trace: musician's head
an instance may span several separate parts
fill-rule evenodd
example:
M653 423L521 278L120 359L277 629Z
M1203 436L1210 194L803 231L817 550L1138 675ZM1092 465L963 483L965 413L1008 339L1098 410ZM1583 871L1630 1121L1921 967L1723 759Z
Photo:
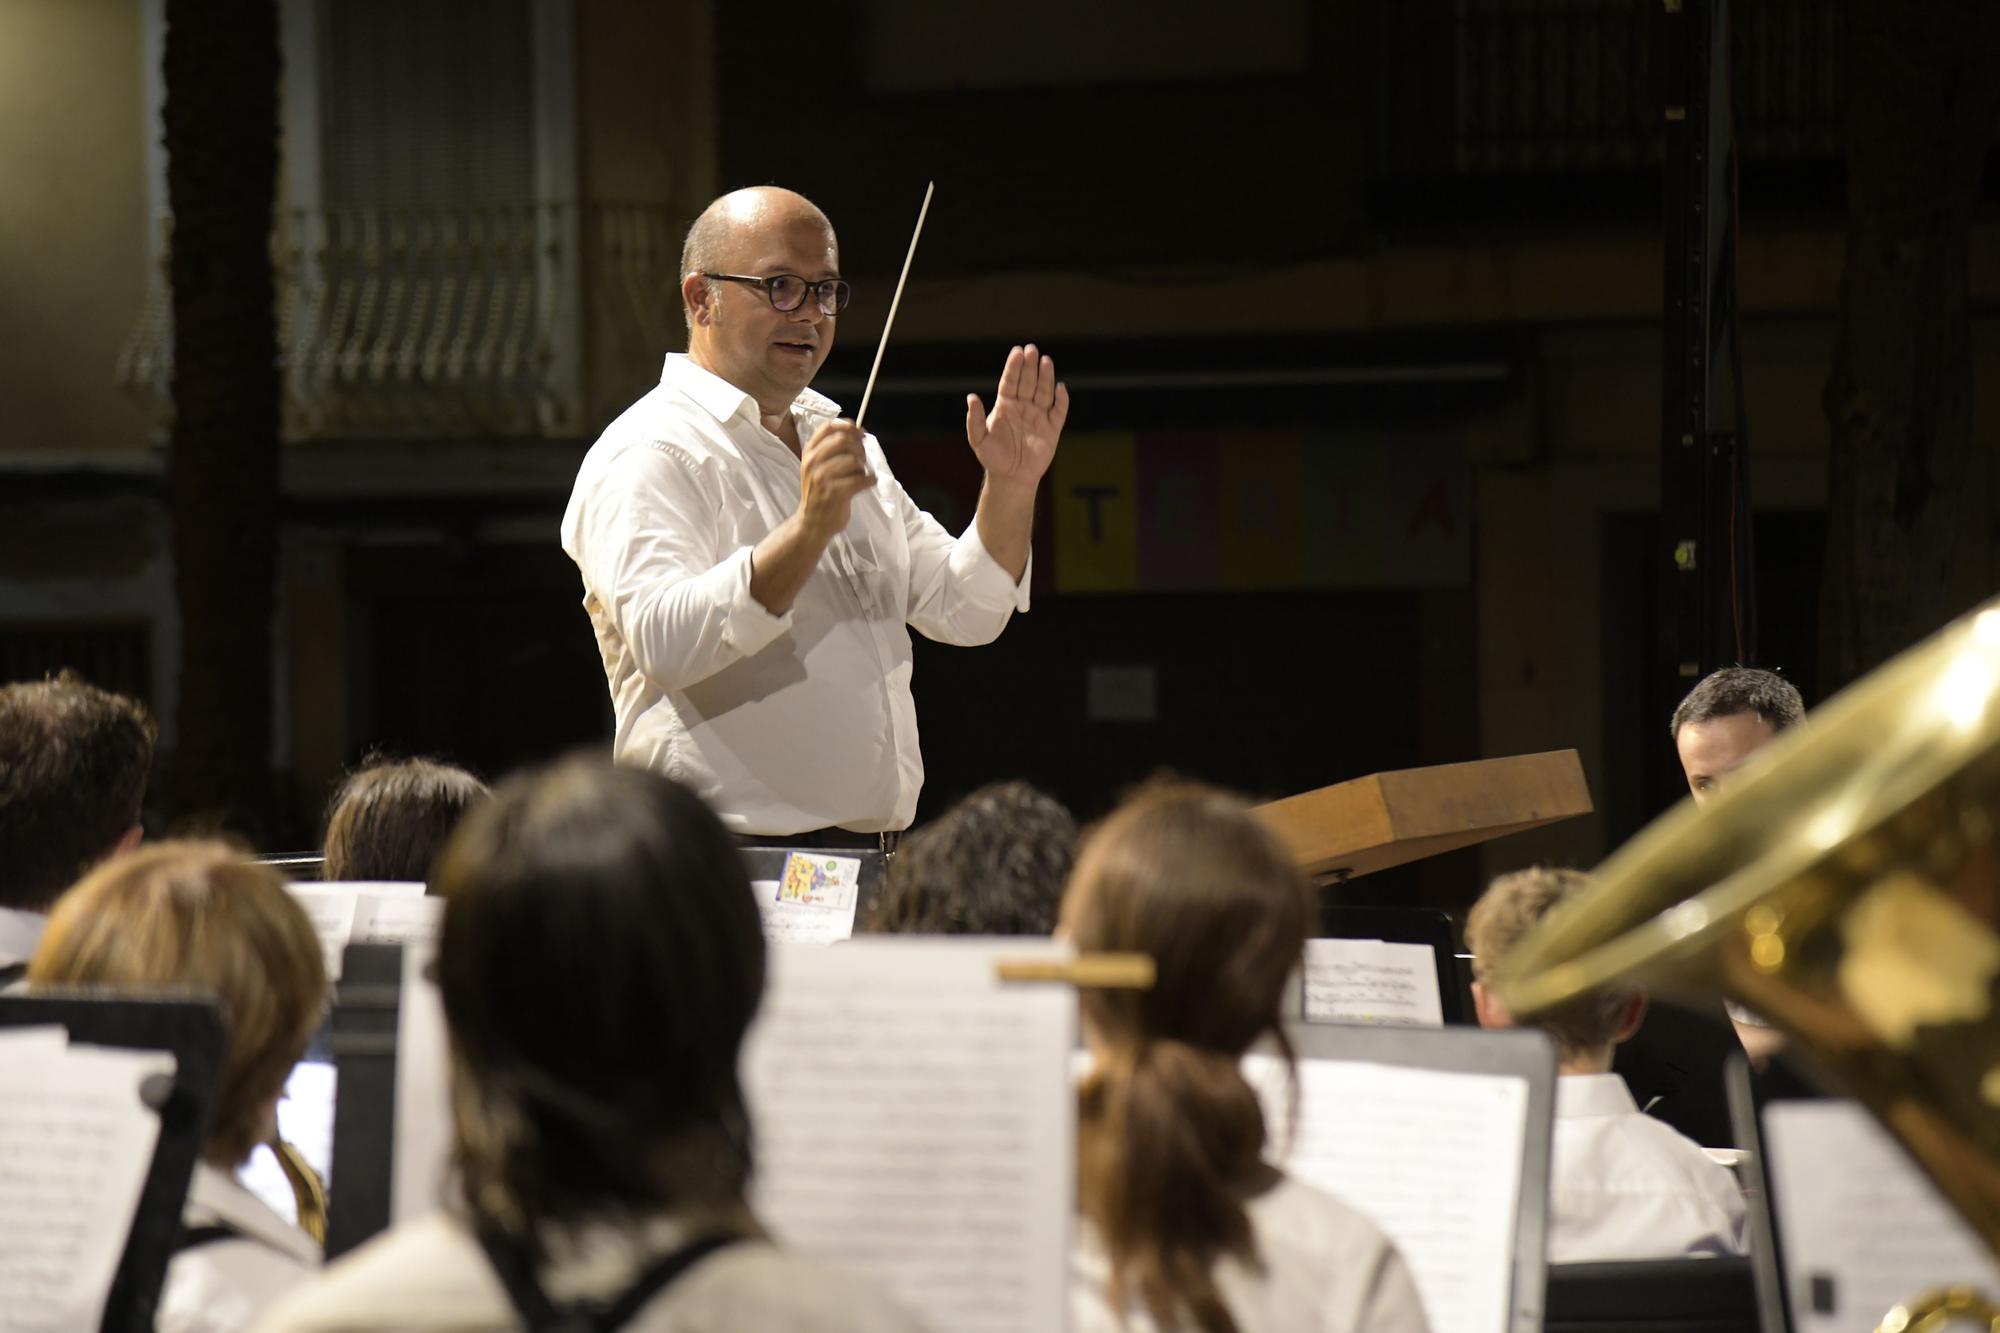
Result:
M1724 780L1751 755L1804 717L1804 705L1799 690L1783 677L1767 670L1739 666L1724 668L1708 675L1683 699L1670 720L1670 730L1695 804L1705 804Z
M205 1158L221 1168L234 1169L275 1132L276 1105L286 1080L321 1019L327 985L321 950L311 923L275 870L252 862L222 843L168 840L107 861L81 880L57 905L26 975L31 986L84 986L215 996L228 1034L222 1076Z
M783 411L814 377L833 345L838 319L824 308L845 298L829 289L802 291L800 282L817 283L840 278L838 244L829 220L812 202L789 190L767 186L738 190L715 199L689 228L682 255L680 289L689 332L689 354L694 361L752 396L766 415ZM713 273L753 279L788 278L783 288L715 278Z
M1288 1059L1281 1026L1281 996L1301 957L1312 919L1312 892L1289 856L1237 798L1205 786L1155 785L1133 797L1086 837L1064 901L1061 927L1081 952L1128 951L1150 955L1156 964L1156 984L1145 990L1086 989L1081 998L1095 1062L1080 1091L1079 1199L1112 1258L1109 1298L1117 1309L1136 1298L1165 1326L1205 1326L1222 1301L1212 1279L1214 1261L1226 1254L1256 1260L1244 1200L1270 1182L1263 1153L1268 1132L1257 1096L1242 1076L1239 1058L1257 1038L1271 1033Z
M89 685L69 672L55 678L0 686L0 908L43 912L87 870L116 851L136 845L140 835L140 816L157 734L153 719L139 701Z
M1577 870L1536 867L1497 877L1471 909L1465 924L1465 940L1473 958L1473 994L1480 1025L1487 1028L1533 1027L1548 1033L1556 1041L1564 1073L1599 1073L1609 1071L1615 1046L1635 1033L1644 1017L1644 992L1627 988L1608 989L1582 997L1518 1022L1491 988L1491 979L1511 951L1547 913L1589 889L1590 877Z
M766 954L759 915L735 842L698 796L660 775L580 757L510 780L467 816L439 859L433 884L447 900L436 967L452 1048L456 1150L469 1205L482 1216L530 1239L537 1224L573 1222L617 1212L730 1210L739 1207L751 1165L748 1126L737 1070L739 1047L760 1001Z
M490 796L487 786L471 773L454 765L419 758L399 760L379 759L364 764L344 780L329 806L324 847L323 878L330 881L427 881L437 854L467 811Z
M1005 781L975 790L904 841L888 870L882 894L866 924L870 932L1032 936L1051 934L1075 855L1078 826L1063 804L1024 781Z

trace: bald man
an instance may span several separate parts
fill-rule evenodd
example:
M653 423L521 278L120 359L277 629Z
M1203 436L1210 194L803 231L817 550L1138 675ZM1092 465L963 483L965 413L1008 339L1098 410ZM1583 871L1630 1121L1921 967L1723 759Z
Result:
M912 820L923 775L913 700L911 626L937 641L973 646L995 639L1015 610L1025 610L1035 492L1054 455L1070 401L1051 360L1032 345L1010 349L990 413L976 393L965 400L967 440L985 475L975 520L955 538L915 505L891 473L879 446L809 385L830 351L848 294L832 224L808 199L780 188L737 190L712 202L688 231L679 288L689 329L688 353L667 356L660 383L615 420L584 459L562 525L563 547L579 567L616 714L615 756L692 785L740 836L812 846L886 845Z

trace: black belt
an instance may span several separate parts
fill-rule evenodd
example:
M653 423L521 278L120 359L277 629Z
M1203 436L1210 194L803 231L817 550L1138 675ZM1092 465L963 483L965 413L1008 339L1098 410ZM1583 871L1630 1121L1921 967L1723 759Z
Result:
M824 828L788 835L738 834L738 841L744 846L811 849L816 850L868 850L879 851L886 856L893 856L902 837L900 830L867 833L838 828Z

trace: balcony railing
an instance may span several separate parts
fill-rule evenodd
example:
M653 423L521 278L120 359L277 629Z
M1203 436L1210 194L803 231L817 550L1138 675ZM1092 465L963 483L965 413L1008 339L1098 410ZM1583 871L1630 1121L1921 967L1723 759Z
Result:
M641 381L657 375L659 353L679 341L679 299L675 292L681 219L659 206L575 208L547 204L450 212L368 211L282 214L273 236L284 439L563 436L578 434L583 415L580 317L592 317L600 379ZM167 409L173 358L171 302L164 253L143 310L117 366L119 381Z

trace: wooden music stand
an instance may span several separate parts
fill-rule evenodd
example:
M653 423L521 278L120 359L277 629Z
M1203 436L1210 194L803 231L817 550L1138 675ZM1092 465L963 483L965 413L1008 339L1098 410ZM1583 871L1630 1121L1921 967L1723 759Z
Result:
M1253 813L1282 840L1306 873L1319 881L1337 882L1590 812L1593 807L1576 750L1565 750L1377 773L1257 806Z

